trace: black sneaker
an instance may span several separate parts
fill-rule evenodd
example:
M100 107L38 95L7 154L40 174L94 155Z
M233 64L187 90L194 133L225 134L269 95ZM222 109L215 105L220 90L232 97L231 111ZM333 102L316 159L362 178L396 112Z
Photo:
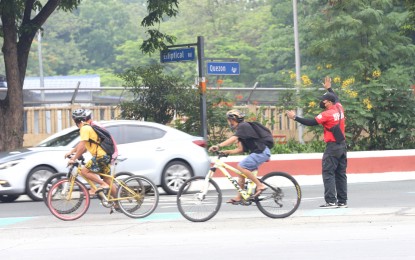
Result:
M326 203L320 206L319 207L319 208L326 209L331 209L336 208L338 207L336 203Z
M338 208L347 208L347 206L348 208L347 203L339 203L337 204Z

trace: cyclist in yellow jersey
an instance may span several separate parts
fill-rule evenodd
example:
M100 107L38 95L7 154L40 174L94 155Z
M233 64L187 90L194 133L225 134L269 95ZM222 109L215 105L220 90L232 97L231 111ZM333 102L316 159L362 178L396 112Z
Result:
M90 125L92 123L91 114L92 114L90 110L78 109L72 113L72 117L75 123L80 129L80 141L78 145L64 156L67 157L71 154L76 153L70 160L69 163L74 163L81 155L87 151L93 156L86 164L84 168L82 168L81 173L84 177L99 184L100 188L96 191L92 191L92 193L97 193L104 189L108 189L110 180L107 178L102 179L97 173L110 174L110 167L111 157L98 145L99 141L98 135L96 133ZM113 187L112 194L115 194L115 187Z

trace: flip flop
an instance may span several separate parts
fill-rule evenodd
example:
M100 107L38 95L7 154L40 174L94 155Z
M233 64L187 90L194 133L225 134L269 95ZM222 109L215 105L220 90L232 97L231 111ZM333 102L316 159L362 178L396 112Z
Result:
M241 200L230 199L230 200L225 203L228 203L233 205L237 205L241 204Z
M266 190L268 189L266 188L262 188L264 189L258 189L254 195L254 197L259 197L257 196L262 195L260 194Z

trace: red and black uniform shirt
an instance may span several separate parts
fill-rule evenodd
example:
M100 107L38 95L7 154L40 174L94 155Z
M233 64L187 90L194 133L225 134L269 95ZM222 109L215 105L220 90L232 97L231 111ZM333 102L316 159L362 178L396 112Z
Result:
M316 121L324 127L324 142L336 142L332 132L329 131L332 127L338 124L340 119L340 128L344 136L345 134L345 124L344 111L342 105L339 103L334 104L331 108L324 111L317 116L315 118Z

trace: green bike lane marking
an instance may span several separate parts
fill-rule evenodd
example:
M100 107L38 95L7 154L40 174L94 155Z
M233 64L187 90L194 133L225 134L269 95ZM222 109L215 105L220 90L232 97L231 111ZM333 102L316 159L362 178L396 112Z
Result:
M19 223L30 220L35 218L37 217L15 217L13 218L0 218L0 227L2 227L14 224Z

